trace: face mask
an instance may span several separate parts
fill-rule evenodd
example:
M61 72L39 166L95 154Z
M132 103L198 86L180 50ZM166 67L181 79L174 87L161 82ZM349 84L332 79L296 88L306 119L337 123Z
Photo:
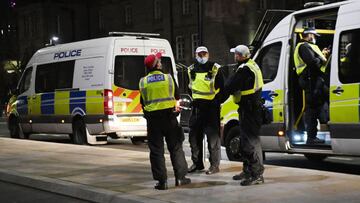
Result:
M314 44L316 44L316 39L314 38L312 38L311 42Z
M200 64L205 64L208 60L208 58L206 57L200 58L202 57L197 56L196 59Z

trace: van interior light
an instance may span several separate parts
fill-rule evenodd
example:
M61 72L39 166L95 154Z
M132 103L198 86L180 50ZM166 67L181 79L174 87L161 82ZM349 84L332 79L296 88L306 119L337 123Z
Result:
M284 131L280 130L279 132L278 130L278 136L284 136Z

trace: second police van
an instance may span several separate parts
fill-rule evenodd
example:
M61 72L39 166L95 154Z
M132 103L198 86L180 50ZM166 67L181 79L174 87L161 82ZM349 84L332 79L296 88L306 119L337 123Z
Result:
M163 53L162 61L164 72L169 73L176 77L175 60L169 43L166 39L154 38L157 34L137 33L111 33L112 36L108 37L46 47L37 51L29 61L18 85L15 96L11 100L9 104L8 123L11 136L15 138L21 137L26 138L33 133L62 134L69 134L74 144L106 144L108 135L113 138L130 137L134 144L143 141L146 135L146 121L143 117L138 86L139 79L147 73L144 64L144 57L149 54Z
M265 101L265 106L269 108L273 116L273 122L268 125L263 125L260 134L262 147L265 152L282 152L303 154L310 160L321 160L330 155L341 155L360 156L360 39L360 1L345 1L343 2L320 6L297 11L288 15L275 26L263 42L259 50L255 53L254 58L262 70L265 84L263 88L262 96ZM321 50L326 47L331 48L331 55L327 66L326 81L330 88L327 103L324 107L324 111L328 118L327 122L318 124L318 138L325 140L325 144L313 145L306 145L307 138L303 116L305 107L304 94L298 83L298 77L294 68L293 56L296 45L302 37L303 28L313 26L321 36L317 38L317 44ZM237 106L229 99L223 104L221 115L223 130L223 139L227 154L230 160L241 160L239 149L239 131L235 127L238 122Z

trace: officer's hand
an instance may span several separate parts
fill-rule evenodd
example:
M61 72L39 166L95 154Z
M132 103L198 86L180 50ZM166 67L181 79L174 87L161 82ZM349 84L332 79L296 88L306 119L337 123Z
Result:
M330 50L328 48L324 48L322 51L322 52L327 59L330 54Z
M175 108L175 112L180 112L181 111L180 100L177 100L176 103Z

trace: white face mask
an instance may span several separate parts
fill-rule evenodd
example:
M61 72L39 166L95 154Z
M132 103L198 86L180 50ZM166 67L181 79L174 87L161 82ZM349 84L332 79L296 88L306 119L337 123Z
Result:
M311 42L314 44L316 44L316 39L314 38L312 38Z
M202 57L197 56L196 59L200 64L205 64L208 60L208 58L206 57L200 58Z

